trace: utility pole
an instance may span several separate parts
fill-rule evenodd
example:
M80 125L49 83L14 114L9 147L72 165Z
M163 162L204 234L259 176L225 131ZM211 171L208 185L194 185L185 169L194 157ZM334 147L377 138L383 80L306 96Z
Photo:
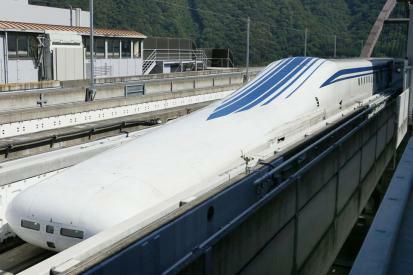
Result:
M308 34L308 28L305 28L305 32L304 43L304 56L307 56L307 50Z
M96 93L95 88L94 66L94 15L93 4L93 0L89 0L90 20L90 72L90 86L86 91L86 96L85 100L88 101L93 101Z
M250 50L250 17L248 17L247 22L247 41L246 58L246 82L250 81L249 80L249 74Z
M335 59L337 56L337 35L334 35L334 55L333 55Z

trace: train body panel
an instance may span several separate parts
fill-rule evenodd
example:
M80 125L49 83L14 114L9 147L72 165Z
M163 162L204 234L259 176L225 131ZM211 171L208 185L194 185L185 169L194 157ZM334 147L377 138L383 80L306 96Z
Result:
M245 158L253 158L252 164L280 149L288 134L302 135L317 123L321 123L347 108L365 100L389 84L392 59L334 61L315 58L297 57L274 62L252 81L227 98L189 115L171 122L129 143L102 153L36 185L22 192L12 201L7 210L7 220L17 235L28 242L52 250L62 250L109 227L136 215L148 222L178 207L180 201L202 193L245 171ZM47 232L46 227L54 229L52 234Z

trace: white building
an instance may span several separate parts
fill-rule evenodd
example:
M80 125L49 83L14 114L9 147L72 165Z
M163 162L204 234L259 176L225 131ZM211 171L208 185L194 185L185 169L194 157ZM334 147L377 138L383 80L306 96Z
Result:
M51 24L55 25L78 26L87 27L89 26L90 16L89 12L83 11L79 8L74 8L64 9L51 7L47 7L35 5L30 5L27 0L1 0L0 20L5 21L9 21L30 23Z
M9 83L30 82L42 80L73 80L89 78L90 55L89 44L89 12L85 12L78 9L63 9L30 5L27 0L2 0L0 12L0 83ZM142 74L143 60L143 40L147 37L137 31L103 29L95 29L95 76L100 77L113 77L138 75Z

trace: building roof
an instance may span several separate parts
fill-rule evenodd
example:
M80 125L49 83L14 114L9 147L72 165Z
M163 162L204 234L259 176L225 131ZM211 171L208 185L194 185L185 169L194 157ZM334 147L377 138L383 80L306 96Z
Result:
M59 25L42 24L32 23L15 22L7 21L0 21L0 31L12 31L16 32L21 31L28 32L43 33L47 31L69 32L73 32L77 33L81 35L88 35L90 31L88 27L78 27ZM146 36L136 31L124 30L111 29L95 28L95 36L114 37L141 38L146 38Z

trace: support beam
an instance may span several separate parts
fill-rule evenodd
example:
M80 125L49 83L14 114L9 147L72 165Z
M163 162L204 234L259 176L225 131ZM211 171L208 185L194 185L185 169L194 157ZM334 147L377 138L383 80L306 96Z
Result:
M383 28L384 24L384 23L389 17L397 3L397 0L387 0L387 1L377 19L375 23L363 48L360 57L367 58L371 57L372 54L375 46L379 38Z
M409 5L410 15L410 19L408 33L407 57L408 61L408 65L409 65L407 74L409 75L408 81L408 85L410 89L409 113L409 124L412 125L413 123L413 72L412 68L413 62L413 5Z

